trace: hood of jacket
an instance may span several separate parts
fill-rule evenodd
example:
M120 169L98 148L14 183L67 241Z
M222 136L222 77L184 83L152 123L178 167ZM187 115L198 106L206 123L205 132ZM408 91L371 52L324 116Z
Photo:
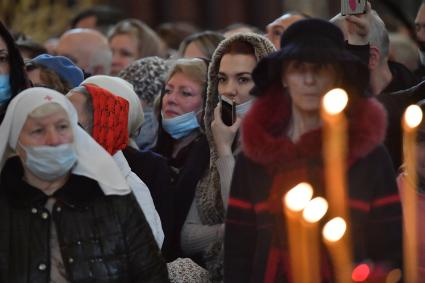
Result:
M198 211L202 221L209 225L215 224L223 222L224 210L220 192L220 184L219 175L215 164L218 157L212 134L211 125L213 118L214 109L219 101L218 94L218 84L217 77L219 70L221 59L230 45L237 41L245 42L252 46L254 50L257 61L258 62L276 49L269 40L263 36L251 33L236 34L222 41L215 51L212 57L208 72L208 79L206 103L204 115L205 133L209 144L210 152L210 156L209 169L206 174L199 183L196 194Z

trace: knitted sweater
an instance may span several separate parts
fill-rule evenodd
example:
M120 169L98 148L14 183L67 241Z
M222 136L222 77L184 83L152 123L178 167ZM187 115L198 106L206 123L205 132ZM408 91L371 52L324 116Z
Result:
M324 189L323 164L321 154L321 128L305 133L296 144L282 134L290 119L290 103L288 97L282 94L282 89L277 86L269 89L268 95L258 98L252 109L245 118L242 127L244 153L238 158L234 172L225 228L225 266L224 270L225 282L290 282L290 268L287 256L288 245L284 218L282 214L281 198L291 188L302 181L310 182L315 190L315 195L327 197ZM381 143L385 132L385 115L381 106L372 98L359 98L348 110L349 121L348 184L348 191L351 219L351 228L354 259L358 262L367 259L392 266L400 266L402 251L402 229L400 200L390 159ZM324 264L322 268L322 278L327 282L331 280L332 269Z

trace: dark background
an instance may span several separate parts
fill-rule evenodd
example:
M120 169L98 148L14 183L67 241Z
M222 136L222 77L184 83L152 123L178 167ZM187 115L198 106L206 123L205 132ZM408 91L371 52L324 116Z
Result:
M105 0L0 0L0 18L7 26L15 31L23 32L31 36L36 40L41 42L50 37L59 35L68 28L68 23L75 14L93 4L108 4L123 10L130 17L141 19L154 28L163 22L186 21L194 24L203 29L217 30L236 22L244 22L264 29L267 24L287 10L297 10L318 17L328 19L337 13L340 8L340 0L123 0L119 1ZM390 31L400 24L408 25L412 24L421 0L371 0L372 5L385 21Z

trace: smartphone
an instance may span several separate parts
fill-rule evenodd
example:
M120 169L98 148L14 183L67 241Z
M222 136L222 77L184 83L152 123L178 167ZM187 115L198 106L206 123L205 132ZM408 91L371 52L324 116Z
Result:
M221 104L221 118L224 124L228 126L232 126L236 119L236 105L235 101L228 98L222 95L219 95Z
M366 12L366 6L367 0L341 0L341 15L345 16L346 15L351 15L362 14Z

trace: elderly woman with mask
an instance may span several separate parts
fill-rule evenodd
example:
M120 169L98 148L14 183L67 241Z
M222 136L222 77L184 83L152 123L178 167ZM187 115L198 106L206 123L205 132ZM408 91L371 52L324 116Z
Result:
M148 224L118 167L110 155L77 125L77 114L73 106L61 93L45 88L32 88L22 92L11 101L0 129L0 168L1 172L0 191L0 218L2 224L0 230L0 282L85 282L89 281L104 282L168 282L166 267L157 247Z
M176 256L181 254L180 247L180 231L190 207L195 192L195 188L208 166L209 154L208 144L202 131L201 122L206 89L207 71L207 65L205 60L196 59L178 59L170 69L166 77L166 82L159 106L161 112L157 146L154 150L158 153L167 158L171 172L172 190L175 195L174 204L174 212L175 226L174 231L176 240L174 245Z

